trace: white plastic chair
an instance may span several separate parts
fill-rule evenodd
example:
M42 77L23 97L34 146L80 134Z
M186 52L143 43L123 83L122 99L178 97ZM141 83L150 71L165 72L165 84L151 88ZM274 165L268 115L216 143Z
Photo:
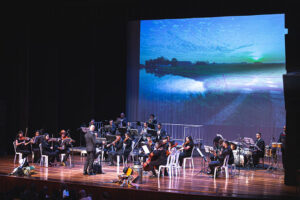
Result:
M42 144L39 144L41 156L40 162L40 166L44 166L43 165L46 167L48 167L48 155L43 155L42 150Z
M14 165L16 161L16 157L18 156L18 157L19 163L22 158L22 153L16 151L18 150L16 150L17 148L15 140L13 143L15 153L14 160Z
M167 159L167 164L165 165L160 165L159 168L158 175L159 173L158 177L160 177L160 175L161 169L166 168L167 168L169 173L169 177L172 177L172 168L175 162L175 155L169 155Z
M193 154L195 147L193 147L192 152L190 157L187 157L183 159L183 169L185 169L187 159L188 160L190 161L189 165L190 163L190 169L192 167L194 169Z
M173 165L172 166L172 170L175 170L175 174L177 177L178 172L180 176L180 172L181 166L180 168L179 161L180 151L176 151L175 154L175 161ZM172 173L173 175L173 172Z
M214 179L216 178L217 170L220 168L225 170L225 174L226 180L229 176L228 169L228 164L229 156L228 154L225 158L222 166L216 166L214 170Z

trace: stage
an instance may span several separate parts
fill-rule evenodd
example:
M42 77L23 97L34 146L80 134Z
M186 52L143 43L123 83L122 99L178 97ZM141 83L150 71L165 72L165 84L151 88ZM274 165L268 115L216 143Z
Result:
M71 188L75 190L85 189L97 199L144 199L189 199L193 198L202 199L218 199L223 198L232 199L236 198L251 199L295 199L299 198L299 188L284 185L284 172L281 170L270 172L261 169L251 170L242 169L237 171L237 175L232 175L227 180L223 175L215 180L204 173L199 173L200 169L200 157L194 157L195 169L189 169L181 170L180 176L174 177L149 178L150 173L144 175L143 180L143 184L137 184L131 188L123 187L111 182L117 179L117 174L122 172L123 167L111 166L107 166L107 162L103 164L103 170L106 174L99 174L92 176L85 176L82 174L85 157L81 157L77 155L73 157L74 166L71 168L68 166L59 166L47 168L34 164L36 168L35 174L30 177L17 177L8 175L17 165L13 165L13 157L1 157L0 162L1 192L7 192L17 185L28 185L33 181L40 187L47 185L50 190L58 189L62 183L65 183Z

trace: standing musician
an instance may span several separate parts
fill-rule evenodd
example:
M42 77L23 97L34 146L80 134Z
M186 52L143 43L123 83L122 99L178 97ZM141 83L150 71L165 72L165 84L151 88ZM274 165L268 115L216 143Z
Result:
M158 141L162 140L163 137L167 135L166 132L166 130L162 128L162 124L160 123L158 123L157 128L157 135L155 141L156 142L160 142Z
M42 135L40 135L40 131L38 129L35 133L35 135L32 139L31 144L32 142L32 152L34 155L34 161L32 162L37 163L40 159L40 149L39 145L42 141Z
M189 157L191 156L194 145L194 144L193 140L191 136L189 136L185 138L185 144L184 142L183 146L181 150L184 150L180 153L179 158L179 162L180 166L182 166L183 160L185 157Z
M212 160L209 164L210 172L206 173L209 174L209 175L214 173L214 171L215 167L220 166L222 166L224 162L225 157L228 156L229 156L228 164L233 164L234 160L233 154L228 141L224 141L222 145L223 145L223 149L217 154L216 152L214 153L217 158L217 160L213 161ZM216 175L217 178L218 174L218 172Z
M84 166L83 174L86 175L95 175L95 173L93 171L93 164L95 155L96 145L96 136L94 132L95 128L95 126L93 125L91 125L89 130L85 135L86 148L87 156Z
M43 138L41 145L42 143L42 153L43 155L47 155L48 157L48 162L49 166L54 166L55 157L57 156L58 152L51 143L55 139L57 138L51 138L50 140L49 135L50 134L46 133L44 135L44 140Z
M23 133L24 132L20 130L18 133L18 134L15 141L16 149L16 151L22 153L22 159L25 158L27 158L30 153L31 153L30 149L30 145L31 141L30 138L26 137L24 137Z
M117 128L114 122L112 121L114 120L110 120L109 123L110 127L109 132L109 134L113 135L117 134L116 133Z
M282 161L283 167L285 170L285 165L286 159L284 158L286 158L285 154L286 140L286 126L284 126L283 129L284 130L280 133L278 141L280 143L282 143L281 149L282 155Z
M121 136L121 134L119 133L116 134L116 139L111 143L106 146L109 147L113 147L111 151L109 151L108 156L110 162L109 166L114 166L114 159L115 159L117 155L122 155L123 153L123 142Z
M161 142L157 143L155 145L154 151L150 153L149 157L146 162L143 163L144 170L147 171L152 171L152 176L150 177L157 177L157 175L155 171L155 169L158 169L160 165L165 165L167 162L167 156L166 151L163 147L163 143ZM167 175L166 171L165 170L165 175Z
M120 116L120 127L126 127L127 123L127 120L124 113L121 113Z
M148 126L152 129L155 129L155 124L156 126L157 122L156 118L154 114L150 114L148 122Z
M252 155L253 161L254 166L257 166L259 162L259 158L263 158L264 157L265 149L265 143L263 139L261 137L261 133L259 132L257 133L256 134L256 138L255 145L254 149L255 148Z
M124 161L127 161L128 159L128 157L132 149L132 139L130 137L130 133L128 132L125 133L125 138L123 142L124 148Z
M147 133L149 132L147 132L150 128L149 129L148 124L149 123L145 122L143 123L143 127L140 133L141 137L142 135L142 140L145 141L146 139Z
M59 147L57 148L59 152L59 154L65 154L64 158L62 159L64 160L60 160L62 166L66 166L66 162L70 154L70 152L69 148L72 142L73 142L75 141L71 139L71 138L67 136L67 134L65 130L61 130L60 133L61 137L59 141Z

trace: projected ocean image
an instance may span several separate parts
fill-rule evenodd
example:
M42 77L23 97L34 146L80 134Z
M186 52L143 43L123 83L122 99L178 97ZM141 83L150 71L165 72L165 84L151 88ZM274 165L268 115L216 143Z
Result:
M141 20L140 41L139 103L138 111L141 118L145 118L150 113L155 113L160 121L164 122L211 125L221 125L259 127L282 127L285 122L285 115L282 76L285 72L284 14L244 16L205 18L152 20Z

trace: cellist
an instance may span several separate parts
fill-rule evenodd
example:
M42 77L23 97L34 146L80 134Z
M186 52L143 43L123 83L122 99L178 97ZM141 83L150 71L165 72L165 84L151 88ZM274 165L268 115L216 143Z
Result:
M149 177L157 177L157 175L155 171L155 169L158 169L160 165L165 165L167 162L167 158L166 151L163 146L163 143L161 142L157 143L155 145L154 151L151 153L150 153L149 157L145 163L143 164L145 172L146 171L152 171L152 176ZM165 175L167 175L166 171L165 170Z

